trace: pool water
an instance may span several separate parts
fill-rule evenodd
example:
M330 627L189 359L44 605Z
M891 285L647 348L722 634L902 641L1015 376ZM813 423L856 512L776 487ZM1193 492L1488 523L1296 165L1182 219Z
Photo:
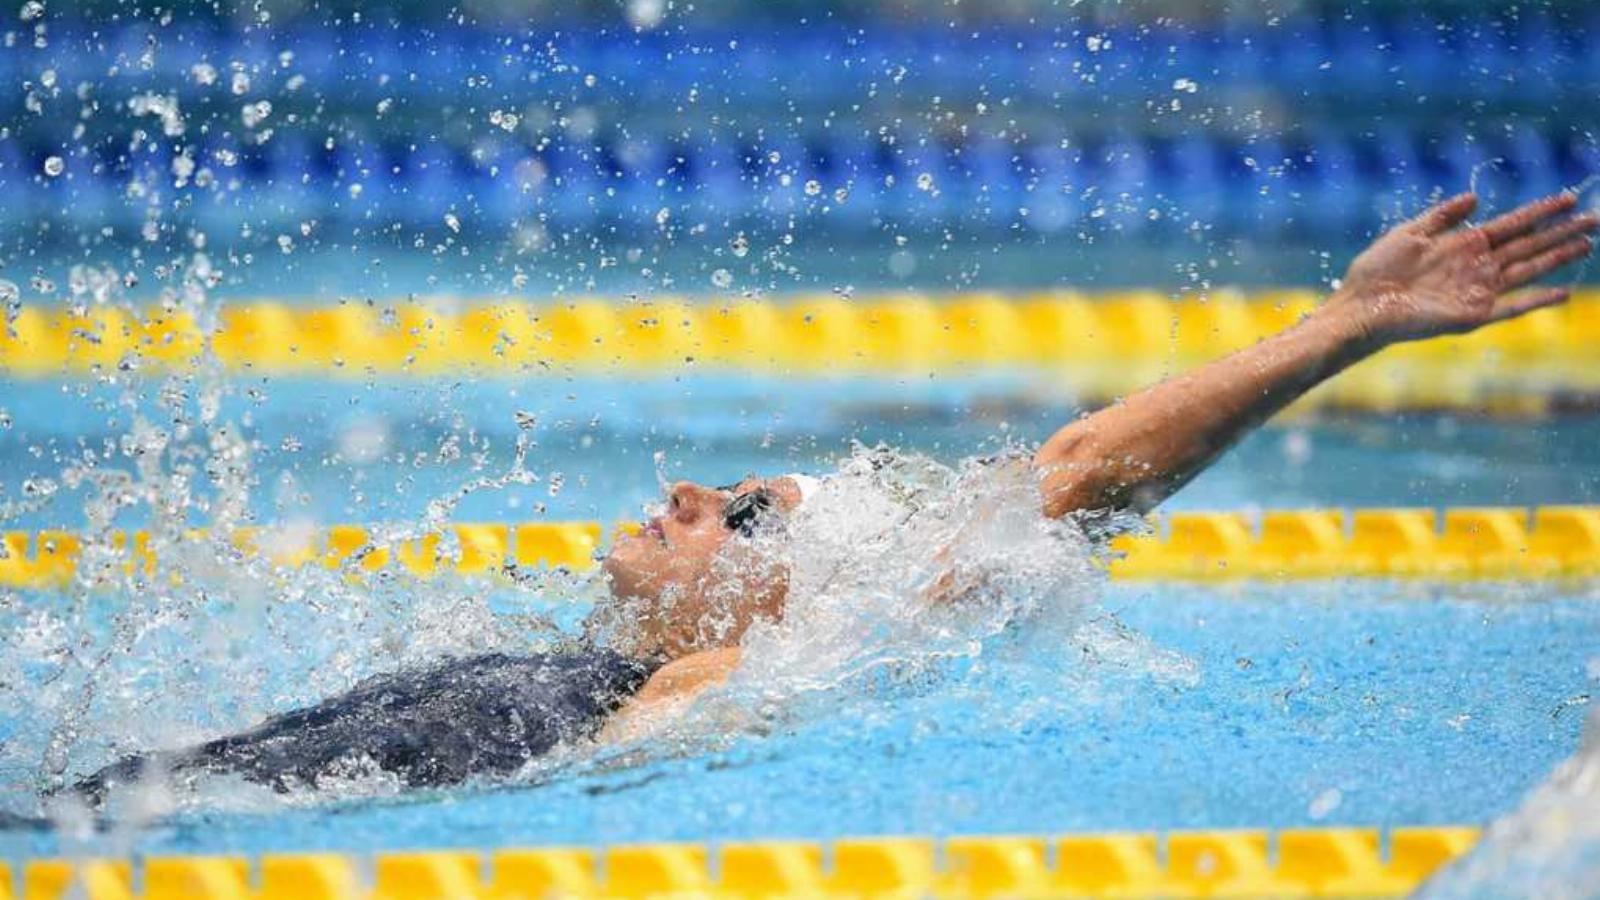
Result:
M1594 584L1408 583L1333 580L1274 585L1107 584L1089 577L961 653L920 665L880 667L800 698L765 704L759 679L729 687L749 715L731 729L704 728L618 751L574 755L520 781L410 794L341 791L285 798L221 789L173 816L97 834L0 833L0 855L16 857L86 850L185 852L615 842L638 840L1358 824L1479 823L1503 813L1576 746L1595 675L1590 663L1600 611ZM413 520L475 478L507 472L519 437L535 480L469 493L451 515L456 520L627 518L658 491L656 474L721 483L749 471L829 470L859 440L948 460L1042 438L1073 414L1070 396L1022 375L944 380L937 386L883 381L784 384L704 375L676 382L275 382L224 397L215 420L172 427L167 486L185 445L214 448L222 421L249 438L242 499L207 487L198 462L185 513L199 520L232 502L257 521ZM359 675L436 654L515 645L524 627L540 638L577 620L589 589L557 579L530 588L449 580L353 587L330 575L267 583L236 573L169 607L199 619L155 624L134 654L160 667L115 669L114 689L153 696L128 723L109 722L72 752L69 772L85 772L107 760L106 733L125 728L145 741L181 741L240 727ZM1599 419L1582 416L1520 424L1421 415L1291 422L1259 432L1178 497L1175 507L1592 503L1600 490ZM88 449L113 448L101 466L131 467L117 442L141 416L169 424L189 400L162 406L154 391L120 406L115 390L15 384L5 401L15 424L0 441L7 497L18 498L22 480L56 478L60 489L11 527L74 525L88 495L87 480L61 474ZM9 811L30 812L53 707L20 691L1 713L0 793ZM0 611L12 633L49 643L38 610L70 616L71 597L27 597ZM14 639L3 663L23 684L50 669ZM251 625L281 614L279 649L251 656ZM99 595L85 620L104 631L122 597ZM280 612L294 603L322 599L335 615ZM151 507L139 501L118 522L138 523Z

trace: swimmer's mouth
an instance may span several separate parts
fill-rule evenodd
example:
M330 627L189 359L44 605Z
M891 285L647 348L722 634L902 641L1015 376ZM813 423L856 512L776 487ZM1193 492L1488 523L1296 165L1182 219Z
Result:
M665 537L664 530L661 525L659 518L652 518L643 524L641 532L653 536L658 540L665 544Z

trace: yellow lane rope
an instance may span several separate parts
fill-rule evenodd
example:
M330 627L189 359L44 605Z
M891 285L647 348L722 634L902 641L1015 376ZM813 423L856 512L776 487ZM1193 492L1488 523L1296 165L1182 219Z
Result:
M21 895L33 900L83 896L96 900L245 900L468 900L472 898L790 898L1295 897L1401 897L1477 841L1477 828L1419 827L1390 829L1332 828L1040 836L842 839L826 843L795 841L614 846L601 849L558 848L379 853L371 860L330 853L208 857L196 856L148 857L137 868L127 860L37 861L19 867ZM0 897L5 897L10 878L0 877Z
M1235 512L1181 512L1155 517L1152 532L1113 540L1108 571L1117 579L1216 580L1250 578L1275 580L1339 577L1490 579L1578 578L1600 576L1600 505L1426 509L1276 510L1255 515ZM447 574L491 576L544 567L588 568L602 543L603 527L595 522L467 523L452 525L447 532L392 542L361 526L338 525L313 533L303 528L247 528L234 531L224 547L241 555L265 553L277 564L292 566L316 562L357 575L395 566L421 578ZM67 531L0 532L0 587L59 588L80 572L86 549L82 538ZM178 548L142 532L117 533L93 547L93 570L83 573L92 584L96 574L155 573L160 558ZM175 542L204 542L207 535L190 531Z
M1224 291L1172 300L1151 291L1088 295L1067 291L1021 294L899 295L852 298L800 296L779 301L611 302L595 299L529 304L516 301L452 299L353 301L318 308L264 301L228 304L211 317L182 309L153 309L137 314L105 306L76 312L60 307L26 306L0 333L0 372L11 377L48 377L185 368L210 353L226 370L248 373L344 377L461 372L505 377L542 373L665 374L711 370L814 376L920 374L1000 368L1038 370L1084 398L1108 398L1250 343L1289 325L1316 306L1316 293L1290 290L1252 294ZM1600 395L1600 291L1589 291L1567 304L1465 336L1395 347L1344 374L1316 393L1310 403L1349 408L1460 407L1539 411L1552 395Z

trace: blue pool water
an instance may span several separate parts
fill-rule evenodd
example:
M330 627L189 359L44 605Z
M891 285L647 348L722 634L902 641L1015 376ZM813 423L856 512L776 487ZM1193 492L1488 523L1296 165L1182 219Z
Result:
M1157 677L1082 658L1079 647L1019 644L993 649L979 670L949 676L931 685L844 692L834 712L734 740L731 745L600 774L575 774L533 787L499 787L256 813L186 815L141 834L134 845L149 852L579 843L918 832L940 834L1153 828L1481 822L1502 813L1574 747L1593 680L1586 672L1600 615L1594 591L1532 591L1504 586L1445 590L1378 584L1336 584L1268 589L1115 588L1105 602L1125 624L1193 665L1193 680ZM7 856L57 852L63 845L52 838L12 833L0 840Z
M1593 584L1427 584L1337 580L1280 585L1108 585L1089 579L952 661L842 680L819 694L761 708L761 682L742 685L755 718L635 747L620 759L586 754L523 782L394 797L343 793L208 803L134 830L65 838L23 830L0 833L0 855L15 857L96 848L178 851L454 846L926 832L935 834L1228 826L1482 822L1502 813L1575 747L1589 698L1600 595ZM656 492L656 453L667 476L724 481L748 471L826 470L859 439L949 460L1043 437L1073 413L1069 397L1018 376L917 385L882 382L783 384L702 377L677 382L267 383L261 396L229 396L220 414L252 440L248 512L263 522L301 515L316 522L409 519L474 476L506 470L518 435L533 441L527 465L541 480L467 496L456 520L622 518ZM180 742L248 724L268 712L307 702L340 658L366 673L417 659L404 647L458 628L465 644L440 639L439 653L516 640L459 614L495 608L500 618L543 613L568 628L581 610L561 583L526 590L448 580L425 585L390 584L367 595L323 580L275 586L219 580L188 634L216 647L201 652L159 631L137 653L162 663L161 676L130 668L123 686L147 692L164 683L178 699L141 706L139 723L101 722L102 730ZM1519 424L1423 415L1334 419L1269 428L1249 440L1174 502L1183 507L1592 502L1600 485L1600 462L1590 453L1600 420L1585 416ZM27 477L60 479L57 496L19 519L21 526L74 525L85 495L61 476L67 462L128 432L132 419L103 396L34 383L13 385L5 400L14 422L0 444L9 498ZM24 702L0 711L9 749L0 772L7 809L26 810L38 779L39 732L52 724ZM320 592L365 619L309 619L270 654L250 638L252 603L289 604L289 591ZM14 629L38 609L63 608L60 598L38 598L0 611ZM105 743L87 739L71 765L78 773L106 761ZM1072 624L1052 621L1051 604L1080 613ZM516 412L535 414L537 425L519 430ZM120 600L101 596L102 622ZM202 522L204 490L190 511Z

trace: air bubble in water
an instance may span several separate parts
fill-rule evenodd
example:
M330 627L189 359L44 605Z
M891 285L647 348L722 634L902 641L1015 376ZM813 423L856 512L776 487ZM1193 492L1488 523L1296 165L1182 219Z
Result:
M745 257L749 250L749 242L745 235L739 234L731 242L730 248L734 256L741 258Z
M61 175L64 171L65 167L65 163L62 157L56 155L52 155L45 160L43 166L43 171L47 176L54 177Z
M461 225L459 218L453 213L447 212L444 217L444 222L451 232L456 233L460 233Z
M45 14L45 5L37 0L29 0L22 5L19 14L20 19L25 22L40 18Z
M931 191L934 184L933 176L929 173L924 172L919 174L916 179L916 185L920 191Z
M251 86L251 81L249 75L243 72L234 72L231 79L231 90L234 95L242 95L248 92Z
M733 283L733 275L726 269L720 268L711 273L711 281L714 286L720 289L727 289L731 287Z
M819 181L813 179L806 182L804 187L805 193L809 196L818 196L822 191L822 186Z

